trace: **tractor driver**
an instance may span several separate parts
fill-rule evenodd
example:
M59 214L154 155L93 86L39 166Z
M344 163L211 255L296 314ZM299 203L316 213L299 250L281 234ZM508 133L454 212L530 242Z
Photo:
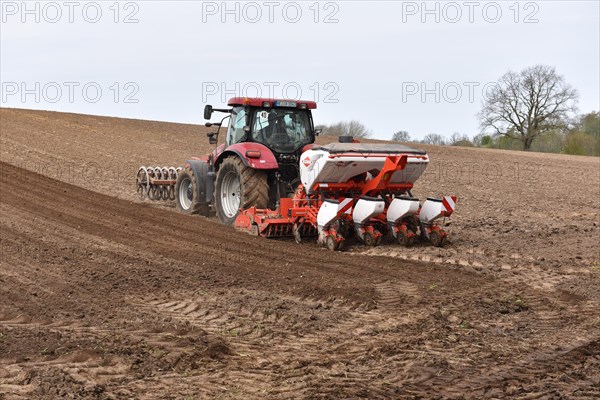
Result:
M268 125L262 128L256 135L256 140L257 139L265 144L274 144L285 145L289 143L290 139L288 136L286 127L281 115L280 117L275 110L268 113L267 122L268 120Z
M287 132L280 116L277 115L275 111L269 112L268 119L269 124L266 128L267 132L267 137L271 138L275 135L282 134L280 133Z

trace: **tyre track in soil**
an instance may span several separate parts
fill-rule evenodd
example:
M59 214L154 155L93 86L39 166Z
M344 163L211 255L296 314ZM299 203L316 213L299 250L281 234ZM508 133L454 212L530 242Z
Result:
M397 371L411 371L413 375L390 374L381 380L381 370L374 371L367 369L359 372L354 369L344 370L343 366L355 359L359 359L367 345L361 342L364 337L374 336L375 331L379 340L394 342L395 338L394 324L410 324L412 317L404 315L401 319L397 315L372 311L354 312L334 326L320 330L317 335L310 334L301 336L292 344L276 336L268 336L269 346L274 350L274 354L300 351L307 360L317 360L326 354L328 370L333 365L340 369L339 373L355 386L366 390L365 383L381 388L387 385L399 387L426 382L440 390L447 382L443 380L436 383L433 372L428 373L425 364L415 369L414 360L389 363ZM518 369L513 378L514 381L524 380L535 386L536 374L545 369L539 367L547 363L556 363L563 351L559 351L559 356L551 356L552 352L537 350L530 353L522 361L492 367L491 371L472 378L466 377L454 390L446 387L446 391L457 396L477 390L483 397L490 388L501 387L504 380L509 380L512 369ZM158 302L153 305L159 311L172 317L198 324L209 330L221 329L236 330L240 328L239 322L232 320L230 325L226 321L233 315L243 315L243 310L238 309L230 313L211 313L212 305L203 309L199 302L187 301L175 301L166 303ZM247 337L253 332L237 334L231 341L235 348L246 357L251 356L259 358L265 344ZM457 357L450 354L457 349L447 349L431 346L421 352L436 356L447 362L469 368L473 368L472 364L461 362L461 356ZM253 371L258 374L245 384L253 384L262 389L269 387L269 383L261 379L267 377L266 371ZM302 375L302 371L293 369L280 378L286 381ZM330 354L325 353L319 344L324 338L326 342L334 339ZM589 382L583 382L583 388L597 382L597 378L592 377ZM301 380L293 390L303 389L305 383ZM370 395L389 393L385 391L377 392L370 391ZM582 363L582 358L572 360L573 363ZM562 363L566 371L572 364ZM529 369L535 365L539 368L528 373ZM569 342L569 337L563 337L564 343ZM591 359L593 364L592 371L598 364ZM263 355L263 362L270 357ZM392 335L386 334L386 330L390 330ZM513 386L508 389L517 392ZM335 386L334 381L328 384ZM538 329L545 326L537 325ZM421 371L422 376L415 371ZM548 312L540 309L541 313ZM393 303L400 304L400 300ZM470 351L471 355L477 352Z
M0 361L0 382L22 397L43 397L48 385L81 392L82 397L125 397L143 394L152 398L266 396L282 398L315 397L419 397L439 393L452 397L475 397L497 393L517 396L565 394L593 397L598 391L598 302L584 299L569 298L445 266L346 254L332 254L310 245L301 248L292 243L252 238L208 221L107 197L2 164L2 249L25 246L2 256L3 308L0 312L0 332L16 339L9 346L18 356ZM55 337L61 351L49 359L20 348L17 343L49 345L44 339ZM570 379L542 380L543 373L565 374L563 370L577 369ZM29 303L19 299L33 290L42 300ZM31 256L27 246L47 249ZM111 310L112 318L102 315L103 309Z

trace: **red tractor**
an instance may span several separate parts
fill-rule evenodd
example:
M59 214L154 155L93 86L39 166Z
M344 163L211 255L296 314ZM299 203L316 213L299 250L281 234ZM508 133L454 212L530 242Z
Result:
M340 142L320 147L314 144L319 131L315 130L311 110L316 109L316 103L312 101L235 97L229 100L228 109L215 109L209 105L205 107L204 118L209 120L215 112L227 114L217 123L207 123L206 127L217 126L217 131L208 134L210 143L216 145L225 120L229 119L225 143L218 146L206 157L188 159L183 167L140 167L137 176L137 189L143 198L175 200L178 210L184 213L208 216L212 206L221 222L251 233L269 237L293 235L298 242L305 236L318 236L320 242L333 250L338 250L351 235L368 245L377 245L386 234L402 245L410 245L417 235L437 246L444 245L446 234L435 220L450 216L454 210L455 196L447 196L442 199L428 199L422 206L411 194L412 185L424 171L429 161L425 152L396 144L361 144L348 137L340 137Z
M219 146L206 158L188 160L184 168L179 174L175 187L177 207L181 212L207 214L210 205L214 203L215 212L222 222L229 225L233 224L241 209L256 207L261 209L274 208L281 197L291 197L299 183L299 160L301 153L314 143L316 136L311 111L316 108L316 103L305 101L271 100L258 98L237 98L229 99L229 109L213 109L209 104L205 107L204 118L209 120L214 112L220 112L228 114L218 123L207 123L206 126L219 126L217 132L209 134L210 143L217 143L220 128L225 120L229 119L225 143Z

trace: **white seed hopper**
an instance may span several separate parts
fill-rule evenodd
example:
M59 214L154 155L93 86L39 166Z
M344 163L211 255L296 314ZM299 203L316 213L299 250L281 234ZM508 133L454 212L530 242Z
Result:
M403 170L397 171L392 177L389 183L414 183L422 174L426 168L429 161L427 154L423 151L396 144L335 143L315 148L302 153L300 161L300 175L302 183L309 194L313 192L316 183L322 184L331 183L344 183L349 181L353 178L358 177L362 180L369 180L380 171L387 157L407 155L407 165Z

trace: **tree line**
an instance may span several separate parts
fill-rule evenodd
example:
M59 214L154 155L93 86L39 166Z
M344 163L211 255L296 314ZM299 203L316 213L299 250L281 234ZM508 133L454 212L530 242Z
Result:
M569 154L574 155L600 156L600 112L591 112L573 118L568 125L561 129L554 129L537 135L529 146L528 151ZM441 145L503 149L514 150L523 150L523 141L510 135L487 133L478 133L471 137L458 133L453 133L449 138L433 133L428 134L421 140L413 140L407 131L398 131L392 135L392 141Z
M392 136L391 141L445 145L520 150L594 156L600 156L600 113L596 112L577 114L578 92L551 66L537 65L518 72L509 71L499 78L483 100L481 110L477 116L481 131L471 137L457 132L448 137L433 133L428 134L421 140L413 140L407 131L397 131ZM346 121L331 125L316 126L324 135L351 136L358 138L368 138L372 132L358 121Z

